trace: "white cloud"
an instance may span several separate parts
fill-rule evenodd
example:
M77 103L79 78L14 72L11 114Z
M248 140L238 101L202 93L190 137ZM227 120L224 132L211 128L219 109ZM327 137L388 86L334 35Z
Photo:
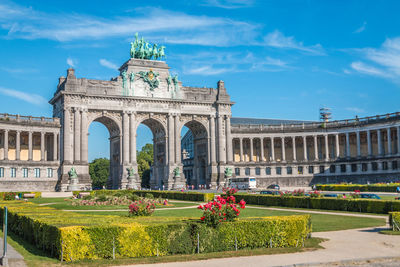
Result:
M44 97L40 96L41 95L27 93L11 89L0 87L0 94L1 94L13 97L24 101L35 105L42 105L46 103L47 103L47 101Z
M264 36L264 41L265 45L273 47L280 48L293 49L311 53L312 54L316 54L321 55L325 54L324 50L320 44L318 44L311 46L306 46L301 42L296 41L294 37L292 36L285 36L284 34L277 30L276 30Z
M367 112L363 109L356 107L346 107L345 110L356 113L364 113Z
M288 63L284 61L282 61L281 59L273 58L272 58L268 56L265 59L265 61L263 63L267 65L270 65L283 67L287 65Z
M100 59L99 61L100 65L101 65L108 68L115 70L118 70L119 67L115 64L105 59Z
M354 33L360 33L364 31L365 31L367 23L368 22L364 21L361 27L360 27L353 32Z
M200 5L215 7L226 9L230 9L245 8L253 6L254 2L253 0L206 0Z
M63 42L78 40L92 40L116 37L126 37L133 38L134 32L140 32L150 39L154 39L158 36L169 36L169 38L160 38L165 42L174 43L195 44L215 46L231 46L251 42L255 35L254 30L259 26L248 23L222 17L198 16L155 8L138 8L134 10L135 14L128 16L122 16L109 19L80 14L45 13L13 4L8 5L4 4L0 6L0 27L8 31L7 38L35 39L48 39Z
M220 67L222 68L215 67L211 65L207 65L207 66L196 67L185 69L184 68L184 72L188 74L205 75L216 75L228 72L236 72L235 68L228 68Z
M388 74L379 69L364 63L359 61L355 62L353 62L351 63L351 67L355 70L361 73L369 75L385 77L388 77Z
M67 65L72 68L74 68L76 64L75 63L73 59L69 57L67 59Z

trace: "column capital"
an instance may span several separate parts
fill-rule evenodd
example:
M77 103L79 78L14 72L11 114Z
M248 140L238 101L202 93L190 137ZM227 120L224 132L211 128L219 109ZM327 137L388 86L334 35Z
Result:
M77 107L73 107L72 109L74 113L79 112L80 112L81 108Z

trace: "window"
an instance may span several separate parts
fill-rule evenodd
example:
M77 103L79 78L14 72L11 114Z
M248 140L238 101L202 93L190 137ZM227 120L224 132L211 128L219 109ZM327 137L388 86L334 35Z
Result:
M277 175L281 175L282 171L282 168L280 167L276 167L276 173Z
M265 171L266 175L271 175L271 168L270 167L266 167Z
M28 168L23 168L23 178L27 178L28 176Z
M47 171L47 176L48 178L52 178L53 176L53 169L52 168L48 168Z
M362 171L364 172L368 171L368 164L366 163L362 163Z
M321 165L322 166L319 166L320 173L324 173L325 171L325 167Z
M16 177L16 168L11 168L10 171L10 175L12 178Z
M388 162L382 162L382 169L384 170L388 170Z
M250 175L250 168L245 168L245 175Z
M292 167L289 167L288 165L287 170L287 174L292 174Z
M313 174L314 172L314 166L309 166L308 168L308 172L309 174Z
M299 166L298 169L298 174L303 174L303 166Z
M235 175L238 176L240 175L240 168L235 168Z
M377 162L372 162L372 169L373 171L377 171L378 167L378 166Z
M256 175L260 175L260 168L258 167L255 168L255 173Z
M35 168L34 171L35 178L40 178L40 168Z
M329 169L330 171L330 173L335 173L336 171L336 165L330 165Z
M343 173L347 172L346 171L346 164L341 164L340 166L342 174Z
M353 172L357 172L357 164L351 164L351 171Z
M0 177L4 177L4 169L2 166L0 169Z
M398 169L398 162L397 161L393 161L392 164L392 169L394 170Z

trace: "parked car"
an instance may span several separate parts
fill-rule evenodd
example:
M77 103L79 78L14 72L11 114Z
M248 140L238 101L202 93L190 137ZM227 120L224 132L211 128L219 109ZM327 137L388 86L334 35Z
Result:
M281 193L281 191L277 190L264 190L260 192L260 194L271 195L280 195Z
M268 186L267 189L271 189L280 190L280 186L277 184L272 184Z
M328 194L323 194L323 197L332 197L336 198L339 196L337 194L331 193L326 193Z
M360 194L361 199L362 198L373 199L381 199L381 196L380 198L377 194L364 193Z

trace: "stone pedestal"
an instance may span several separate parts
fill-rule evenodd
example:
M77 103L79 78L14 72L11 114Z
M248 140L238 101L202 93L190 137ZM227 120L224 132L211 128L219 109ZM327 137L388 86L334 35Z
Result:
M69 185L67 187L67 191L76 191L80 190L80 187L78 183L78 179L77 177L75 178L70 178Z
M140 184L138 181L137 173L136 175L130 176L128 176L127 180L126 189L132 189L137 190L140 188Z

